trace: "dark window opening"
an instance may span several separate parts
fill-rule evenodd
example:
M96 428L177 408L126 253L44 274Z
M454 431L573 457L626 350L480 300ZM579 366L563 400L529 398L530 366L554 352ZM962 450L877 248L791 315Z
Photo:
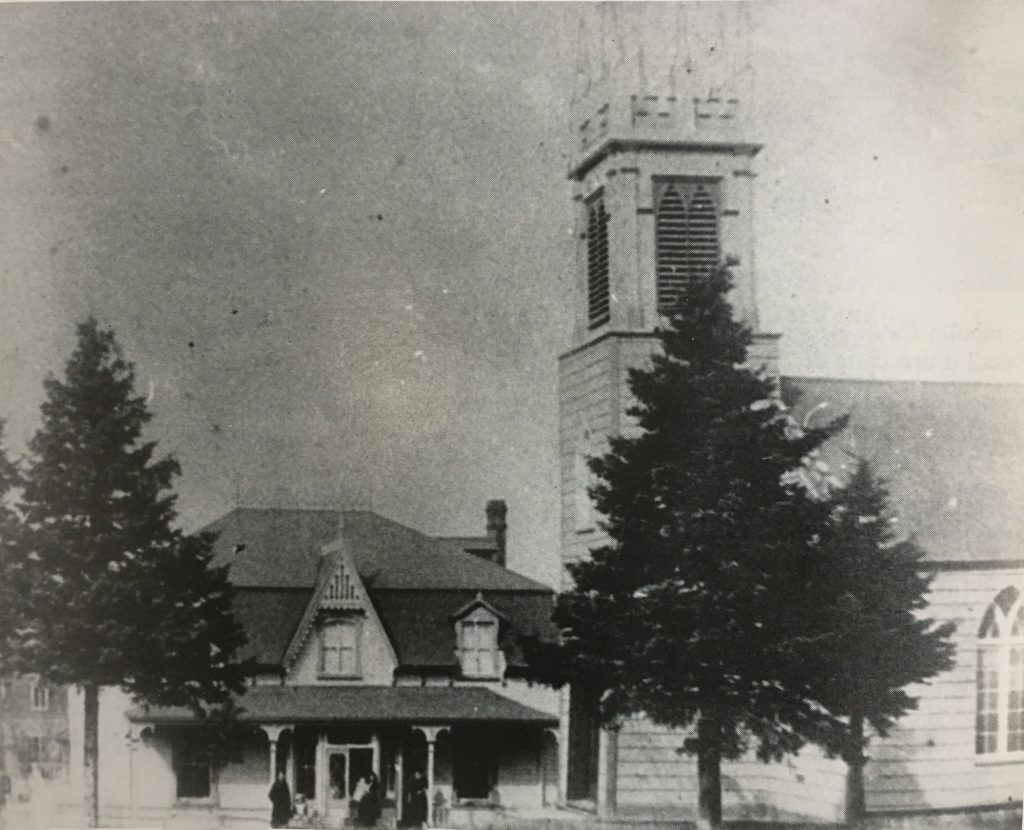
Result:
M605 323L610 319L610 278L608 225L609 217L602 197L598 197L588 204L587 245L587 269L588 319L590 327L596 327Z
M178 798L208 798L211 793L211 780L209 755L198 734L193 731L177 734L172 746L173 765L176 778L176 794Z
M658 310L664 313L670 313L694 284L705 278L718 266L721 257L719 237L719 187L717 181L682 180L678 181L660 181L655 183L655 242Z
M453 742L453 782L456 798L463 800L486 800L490 799L496 776L496 759L495 747L500 744L493 737L476 730L456 730Z
M599 740L599 726L596 716L596 700L594 695L588 690L575 686L570 689L570 708L569 717L567 798L572 801L592 801L596 799L597 787Z
M296 729L294 744L295 758L296 794L302 794L309 802L316 799L316 752L318 736L315 732L307 729Z

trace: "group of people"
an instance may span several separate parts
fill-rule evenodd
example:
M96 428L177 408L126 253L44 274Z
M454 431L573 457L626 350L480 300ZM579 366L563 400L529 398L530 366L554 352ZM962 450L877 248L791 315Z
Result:
M370 826L374 825L381 815L380 782L375 772L371 771L358 780L352 792L352 801L354 805L354 816L359 822ZM298 800L303 796L298 796L294 805L284 773L279 771L268 795L272 805L271 828L285 828L296 814ZM422 774L418 772L413 777L413 785L407 797L410 814L406 817L413 826L420 827L425 824L427 816L426 784ZM301 807L305 808L304 798Z

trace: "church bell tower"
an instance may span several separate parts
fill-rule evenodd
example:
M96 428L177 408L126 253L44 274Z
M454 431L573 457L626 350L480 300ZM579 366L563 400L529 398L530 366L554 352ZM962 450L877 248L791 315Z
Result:
M577 562L604 541L586 490L591 483L587 458L605 451L607 437L629 428L625 412L629 405L628 369L644 364L658 344L653 332L690 285L724 262L733 263L734 290L731 299L736 315L758 331L753 233L754 160L762 146L753 139L750 114L754 72L744 58L745 21L735 13L738 4L716 4L718 19L687 20L688 4L638 4L636 9L608 3L581 24L569 176L573 190L575 257L571 344L560 358L560 432L563 566ZM775 372L776 337L757 335L750 358Z

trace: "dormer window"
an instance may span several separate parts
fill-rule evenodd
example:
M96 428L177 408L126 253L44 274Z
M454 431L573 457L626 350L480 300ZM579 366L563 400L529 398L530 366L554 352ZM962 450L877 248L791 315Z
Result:
M465 675L475 677L496 677L497 653L497 622L489 620L468 620L461 623L462 638L461 651L462 670Z
M457 652L462 674L465 678L484 679L497 679L503 676L505 668L504 656L498 645L499 636L500 614L479 596L476 600L456 615Z
M357 678L361 676L359 646L361 625L359 620L353 619L327 621L321 628L321 661L320 672L322 677L337 678Z

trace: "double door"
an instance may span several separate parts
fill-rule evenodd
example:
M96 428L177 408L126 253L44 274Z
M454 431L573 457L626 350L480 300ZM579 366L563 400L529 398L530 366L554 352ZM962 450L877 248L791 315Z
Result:
M327 769L327 814L334 818L348 818L350 814L350 805L360 780L369 777L370 773L375 771L375 753L373 745L330 745L326 749Z

